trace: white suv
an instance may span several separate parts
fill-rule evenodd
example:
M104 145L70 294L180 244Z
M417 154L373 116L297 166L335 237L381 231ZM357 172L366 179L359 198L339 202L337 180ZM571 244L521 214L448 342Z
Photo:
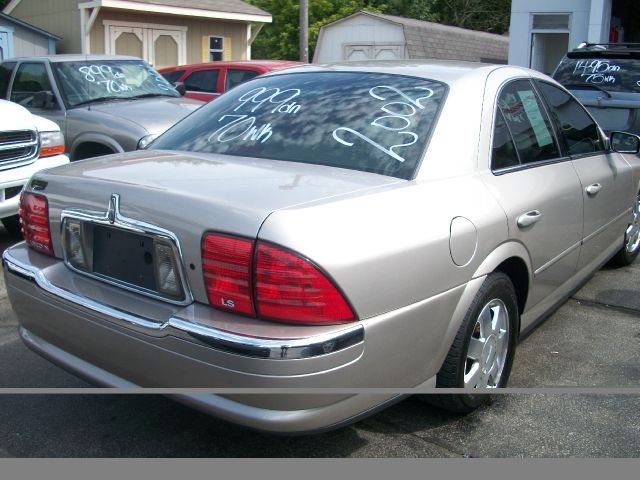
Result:
M19 200L21 190L24 185L34 173L43 169L58 166L69 162L69 158L64 153L65 149L64 138L57 124L44 118L32 114L22 106L8 101L0 100L0 218L7 231L14 235L18 235L20 231L18 216Z

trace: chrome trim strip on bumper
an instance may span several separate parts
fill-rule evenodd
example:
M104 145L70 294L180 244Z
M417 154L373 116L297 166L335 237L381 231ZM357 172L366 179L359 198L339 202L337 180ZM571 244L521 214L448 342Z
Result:
M167 336L171 329L183 332L216 350L248 357L260 359L283 360L313 358L333 353L364 342L364 327L360 324L347 326L337 332L301 338L285 339L250 337L221 330L182 318L172 316L165 322L150 320L95 301L60 288L52 284L41 270L19 261L10 255L10 250L5 250L2 257L4 268L10 273L31 281L48 293L67 301L108 317L127 326L133 326L147 334L158 336Z
M362 342L364 337L364 330L362 325L352 326L334 333L303 338L283 340L279 339L255 338L243 336L215 329L182 319L173 316L169 321L170 326L189 333L192 337L196 338L218 350L256 358L273 359L296 359L316 357L335 352L356 344Z

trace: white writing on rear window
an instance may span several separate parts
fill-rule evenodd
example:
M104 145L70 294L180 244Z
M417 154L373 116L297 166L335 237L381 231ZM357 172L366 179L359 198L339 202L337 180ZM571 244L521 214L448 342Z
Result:
M616 82L617 80L615 73L621 71L621 67L604 60L581 60L576 62L574 69L573 74L579 76L584 83L603 84L611 84Z
M413 145L418 141L419 136L412 130L414 117L417 111L425 108L423 101L428 99L434 94L431 89L424 87L415 87L415 90L424 91L426 94L415 99L395 87L383 85L372 87L369 91L369 95L376 100L385 101L393 99L378 108L384 114L374 118L370 125L384 130L396 132L397 143L390 145L382 145L366 135L349 127L344 126L336 128L333 132L333 139L346 146L352 147L355 142L344 139L345 134L352 135L361 139L399 162L403 162L406 160L395 150Z
M301 109L301 105L294 100L301 94L301 90L296 88L290 89L271 88L259 87L244 94L238 98L238 104L233 110L234 112L243 111L250 113L255 113L262 109L271 114L286 115L294 115ZM274 133L270 121L256 126L256 117L252 115L239 113L222 115L217 122L224 122L223 126L212 132L206 140L210 143L217 142L224 143L232 141L257 141L264 144Z

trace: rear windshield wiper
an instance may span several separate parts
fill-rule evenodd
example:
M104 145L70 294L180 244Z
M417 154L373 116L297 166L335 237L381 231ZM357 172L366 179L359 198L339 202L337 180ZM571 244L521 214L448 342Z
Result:
M598 90L604 93L607 97L608 98L612 98L611 94L607 90L600 86L595 84L591 84L579 83L573 82L575 83L564 83L563 85L568 88L572 88L593 89Z

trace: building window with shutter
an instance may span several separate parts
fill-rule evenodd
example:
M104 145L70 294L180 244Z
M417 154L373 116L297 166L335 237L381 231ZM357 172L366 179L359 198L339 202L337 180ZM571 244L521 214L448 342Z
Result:
M219 36L208 36L208 61L218 61L223 60L224 52L224 38Z

